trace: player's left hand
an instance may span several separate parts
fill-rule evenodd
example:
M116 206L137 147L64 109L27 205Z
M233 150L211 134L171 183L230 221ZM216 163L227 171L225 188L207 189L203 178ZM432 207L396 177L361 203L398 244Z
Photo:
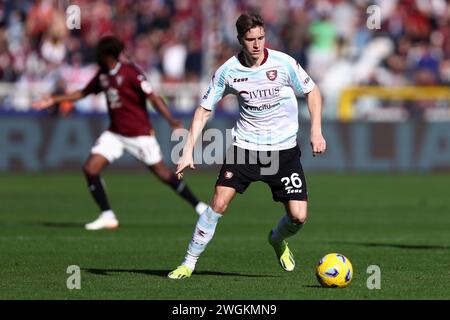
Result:
M323 154L326 150L326 142L322 134L320 133L316 134L311 134L311 144L313 156L315 156L318 154Z
M179 161L177 165L177 169L175 173L177 177L179 180L183 178L184 174L183 175L183 171L185 168L189 168L194 170L196 169L194 163L193 159L192 152L187 152L183 151L183 154Z
M32 108L36 110L41 110L49 107L53 105L54 103L54 101L51 95L47 95L36 101L33 101L31 105Z

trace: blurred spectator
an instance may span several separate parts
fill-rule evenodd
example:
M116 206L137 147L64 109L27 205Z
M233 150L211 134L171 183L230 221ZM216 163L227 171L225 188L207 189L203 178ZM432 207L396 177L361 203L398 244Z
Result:
M337 29L335 24L333 24L328 13L324 13L318 20L312 22L309 27L309 34L311 38L311 45L309 46L308 57L308 64L307 69L310 76L314 79L320 80L335 61L337 53L338 37Z
M162 69L165 76L165 82L174 82L183 80L185 73L185 66L187 54L187 48L184 41L181 40L176 30L171 30L168 34L164 44L161 49L162 59Z
M19 1L0 1L0 82L15 83L16 88L26 88L35 95L33 82L40 80L39 93L45 88L64 88L73 89L92 75L94 68L82 68L95 62L95 44L102 35L114 33L126 43L126 55L148 73L150 80L157 79L155 85L197 83L201 86L211 78L211 72L236 50L235 26L228 24L243 11L257 11L265 18L267 45L272 48L287 52L300 62L319 85L323 87L325 103L325 117L336 118L336 106L343 87L355 85L374 85L389 86L450 84L450 4L444 0L319 0L212 0L208 1L196 0L79 0L75 2L52 0L23 0ZM81 10L81 30L68 30L65 24L65 8L70 4L77 4ZM377 4L381 10L381 29L370 30L366 24L368 17L367 6ZM81 101L76 104L77 111L104 110L104 103L99 100L85 102ZM20 101L16 108L26 110L29 99L14 93L13 101ZM233 103L218 107L232 112ZM189 107L186 102L179 110L188 111ZM188 95L198 94L191 91Z
M67 33L67 29L65 25L65 20L63 15L59 12L55 12L52 16L52 22L49 27L47 31L43 37L41 49L40 51L43 59L48 62L51 67L57 67L62 64L66 57L67 53L65 42L66 37Z
M52 21L52 16L55 9L53 5L51 0L36 0L29 10L27 15L26 22L26 26L27 34L34 50L38 48L43 36L44 32L49 28Z
M15 81L18 75L14 71L13 67L14 63L14 58L9 49L6 31L6 29L4 26L0 26L0 78L4 81Z
M411 69L414 74L420 73L422 74L426 73L433 83L433 84L437 84L440 78L439 71L439 63L441 60L441 52L434 48L433 49L428 42L424 41L415 46L415 47L409 50L407 58L409 61Z

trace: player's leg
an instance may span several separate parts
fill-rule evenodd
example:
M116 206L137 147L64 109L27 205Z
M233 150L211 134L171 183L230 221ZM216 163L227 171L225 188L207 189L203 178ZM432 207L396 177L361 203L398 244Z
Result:
M117 228L119 224L117 219L114 213L111 209L109 203L106 193L104 183L100 175L102 171L108 164L113 162L123 154L123 146L118 136L108 131L105 131L96 142L95 146L91 150L91 154L83 166L83 172L87 181L89 190L94 200L99 207L101 212L98 218L92 222L85 225L86 230L112 229Z
M190 203L194 208L199 215L200 215L205 211L208 206L203 202L199 201L197 197L192 193L190 189L183 180L179 180L176 176L165 164L162 160L157 163L152 165L147 166L159 179L161 181L169 186L181 197Z
M290 201L283 203L285 208L286 214L279 220L278 224L272 231L272 241L276 243L280 243L284 240L296 234L301 228L306 221L307 215L307 201L291 200Z
M110 210L110 206L104 189L104 185L102 180L100 174L104 167L108 165L108 160L101 155L97 154L91 154L84 164L82 169L87 182L89 190L94 200L102 211Z
M210 206L199 218L186 254L184 262L176 269L168 274L169 278L176 279L188 278L192 273L199 258L214 234L218 221L226 211L228 206L234 197L236 192L241 193L245 192L246 188L256 179L254 172L254 164L253 166L236 161L237 151L237 147L232 146L227 152L224 163L219 173L216 183L215 192Z
M83 166L83 172L87 181L89 190L94 200L100 209L101 211L99 218L91 223L86 224L86 229L91 230L96 230L105 228L109 229L118 228L118 222L113 211L111 210L102 179L100 175L103 168L109 164L108 160L100 154L91 154Z
M294 256L288 245L286 239L296 234L302 227L306 220L307 210L307 202L305 201L291 200L284 204L287 213L280 219L276 227L270 231L268 239L270 244L274 247L277 257L282 268L287 271L292 271L295 267L295 261Z
M235 196L236 191L234 188L222 186L216 186L214 195L209 208L199 217L183 263L176 269L169 273L168 277L172 279L181 279L190 277L200 256L205 250L207 245L213 237L218 222L225 212L229 204Z
M301 228L305 222L307 217L307 191L306 182L301 164L299 160L301 151L297 148L280 151L280 171L267 181L271 188L274 201L278 201L284 204L285 213L280 219L277 224L269 233L268 239L275 251L279 263L284 270L291 271L295 268L295 261L286 239L296 234Z
M140 161L164 183L171 187L176 193L191 204L199 215L205 211L207 207L205 203L198 200L193 194L183 180L178 180L174 173L164 164L161 150L158 142L154 135L150 135L123 139L125 149L133 156Z

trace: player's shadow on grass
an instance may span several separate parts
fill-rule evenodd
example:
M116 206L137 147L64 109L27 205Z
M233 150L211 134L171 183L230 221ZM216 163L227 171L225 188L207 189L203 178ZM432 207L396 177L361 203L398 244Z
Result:
M369 247L383 247L388 248L409 249L430 250L436 249L440 249L449 250L450 246L434 245L430 245L408 244L403 244L385 243L365 242L333 242L339 244L353 245L357 245Z
M136 273L141 274L158 276L166 278L168 274L171 270L160 270L138 269L108 269L86 268L82 268L82 270L93 274L100 275L110 275L114 273ZM264 278L271 277L276 277L272 275L262 275L248 274L223 272L209 271L196 271L195 274L200 275L228 276L233 276L254 278L258 278L260 277Z
M70 222L43 222L39 224L41 224L45 226L45 227L56 228L83 228L84 230L84 223Z

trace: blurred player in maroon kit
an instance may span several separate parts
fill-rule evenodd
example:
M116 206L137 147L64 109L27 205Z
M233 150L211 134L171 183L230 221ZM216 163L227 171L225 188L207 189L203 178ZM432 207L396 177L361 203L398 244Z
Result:
M146 102L148 98L156 110L166 119L173 129L182 128L181 122L173 118L166 105L159 95L155 93L144 75L137 66L131 63L120 61L119 57L124 47L123 43L114 36L106 36L101 39L97 46L97 60L99 67L99 71L83 90L79 90L68 94L47 96L33 103L33 109L44 109L61 102L78 100L92 93L96 94L102 91L106 94L110 124L109 128L102 133L91 150L91 154L83 166L83 171L87 180L89 189L95 201L101 209L101 214L96 220L85 225L88 230L111 229L117 228L119 223L109 204L100 175L102 169L122 156L124 150L143 163L163 182L171 187L194 207L199 215L208 207L197 199L183 181L178 180L172 171L164 164L160 148L148 116Z

